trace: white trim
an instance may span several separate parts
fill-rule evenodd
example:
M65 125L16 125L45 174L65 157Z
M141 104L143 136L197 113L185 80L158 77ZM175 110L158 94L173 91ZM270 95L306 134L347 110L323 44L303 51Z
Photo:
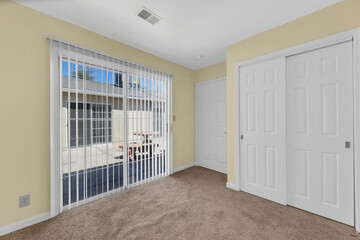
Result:
M354 200L355 206L355 227L356 231L360 232L360 161L359 163L360 148L359 144L360 138L360 128L358 124L360 120L360 29L354 34L353 41L353 70L354 76L353 74L354 88L354 144L353 142L354 148L354 191L355 202Z
M198 144L199 140L199 136L198 129L199 131L198 114L199 110L198 101L198 91L199 83L196 83L195 86L195 162L196 166L199 166L199 146Z
M196 127L195 132L195 164L198 166L200 166L199 161L199 148L198 150L199 143L198 145L199 139L199 131L198 133L199 128L198 115L199 109L198 102L198 90L199 86L210 84L218 82L223 81L225 80L225 84L226 84L226 76L219 78L205 81L196 83L195 86L195 123ZM227 174L227 172L223 172L226 174Z
M226 182L226 187L228 188L236 191L240 191L240 188L237 187L236 184L230 183L231 182Z
M178 168L172 170L172 173L175 173L186 169L191 167L195 166L195 161L194 163L188 164Z
M173 172L173 97L172 99L173 93L173 86L172 88L173 82L173 75L170 75L170 78L168 82L169 86L169 98L170 103L169 104L170 118L168 121L168 122L170 125L171 126L169 130L170 132L169 138L170 144L169 148L170 154L170 165L169 167L170 171L169 175L171 175Z
M239 115L239 99L240 95L239 84L240 79L239 76L239 68L247 65L272 59L278 57L287 57L305 52L312 51L321 48L327 47L349 41L353 41L353 53L354 91L354 144L354 160L355 210L355 229L360 232L360 163L358 157L360 154L360 147L358 143L358 138L360 142L360 128L356 123L360 121L360 41L360 28L356 28L351 30L329 36L292 47L268 54L243 61L236 63L235 65L235 184L241 190L240 175L240 157L239 153L240 143L240 137L239 139L240 131L239 126L240 122Z
M351 41L360 29L360 28L355 28L355 29L347 31L326 37L308 42L271 53L257 57L242 61L235 64L235 68L248 65L259 62L265 61L273 58L282 57L287 57L298 54L317 49L326 47L344 42Z
M235 133L234 131L235 139L235 183L236 189L241 189L240 172L240 143L240 80L240 68L236 66L235 71L235 96L234 94L235 105L234 103L235 108L234 112L235 116Z
M35 224L45 221L51 218L51 213L49 212L43 214L26 219L0 228L0 236L2 236L18 230Z
M59 109L61 96L59 91L60 85L57 80L57 78L60 74L58 71L62 70L57 67L58 63L58 58L55 53L53 48L50 45L50 146L51 150L50 165L50 175L51 185L50 192L51 208L50 206L51 217L55 217L57 215L61 212L61 206L62 198L60 198L61 194L61 188L60 173L61 165L60 167L61 158L60 154L61 134L61 121L58 120L61 118L60 113L61 109Z

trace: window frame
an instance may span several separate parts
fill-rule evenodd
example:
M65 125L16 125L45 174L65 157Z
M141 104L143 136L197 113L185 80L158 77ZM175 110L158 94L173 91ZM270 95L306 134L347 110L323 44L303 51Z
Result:
M91 107L90 108L91 120L90 118L91 124L91 134L93 129L93 128L92 125L93 127L92 123L95 122L92 117L93 111L92 105L101 105L106 106L106 104L102 103L97 103L92 101L90 102L86 102L86 104L90 104ZM107 143L111 143L111 141L107 140L106 142L100 143L94 143L93 134L92 134L91 139L92 142L90 144L86 144L86 147L91 146L89 145L96 147L100 147L105 144ZM109 103L108 106L109 108L110 106L111 110L110 112L107 112L111 114L111 116L107 121L110 121L112 122L113 110L114 110L113 105ZM66 129L66 145L62 147L68 147L68 128L69 126L67 124ZM66 106L62 108L66 109L65 110L65 114L67 115L68 109L68 101L66 100L65 102ZM113 133L112 135L113 128L112 130L113 125L112 124L110 128L111 130L111 134L110 136L112 141ZM78 101L78 104L81 103L84 105L84 102L82 101ZM70 104L74 103L75 105L76 103L75 101L71 101ZM76 144L75 146L70 146L70 148L76 148ZM84 145L78 145L78 147L84 147ZM105 118L101 120L104 121L106 121L107 120ZM71 121L76 121L76 119L71 119ZM78 119L77 121L84 121L82 120Z

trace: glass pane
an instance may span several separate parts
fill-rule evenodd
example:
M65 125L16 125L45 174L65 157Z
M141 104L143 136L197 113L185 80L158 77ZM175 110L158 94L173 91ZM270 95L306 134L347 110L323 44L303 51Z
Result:
M125 75L113 69L109 70L92 65L82 63L77 66L73 62L61 61L62 70L62 131L63 147L62 151L63 163L63 206L100 194L108 190L116 189L123 186L123 164L125 151L131 152L131 156L128 160L128 174L130 184L151 177L155 174L165 173L165 153L166 145L163 120L165 112L163 101L165 88L165 83L145 77L139 77L139 67L133 68L129 66L129 72ZM126 99L128 106L126 115L123 108L124 99L122 97L124 84L128 89L128 99ZM130 140L126 150L124 139L126 133ZM128 128L125 132L124 125L126 119L128 123ZM129 76L127 81L124 76ZM128 119L123 118L128 115Z

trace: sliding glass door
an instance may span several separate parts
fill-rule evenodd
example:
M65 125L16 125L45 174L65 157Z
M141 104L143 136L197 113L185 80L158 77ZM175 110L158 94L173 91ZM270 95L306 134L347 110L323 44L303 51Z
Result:
M60 122L58 126L60 149L59 163L60 179L60 211L94 200L169 174L171 167L170 156L171 136L170 132L171 108L171 75L133 63L56 40L51 40L52 54L55 59L58 76L59 101L59 114Z

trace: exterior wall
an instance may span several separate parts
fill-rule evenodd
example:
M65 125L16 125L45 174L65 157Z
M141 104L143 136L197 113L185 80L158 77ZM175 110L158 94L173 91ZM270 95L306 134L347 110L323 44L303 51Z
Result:
M196 71L195 74L195 82L197 83L210 80L226 77L226 61L219 63L201 69Z
M1 0L0 5L0 70L3 81L0 90L1 109L0 128L0 227L39 215L50 211L50 80L50 50L49 43L46 37L48 35L78 44L82 46L106 53L173 74L173 114L177 117L173 125L173 167L177 168L195 162L195 98L194 71L103 36L36 11L8 0ZM31 206L19 209L19 195L31 194Z
M234 65L239 62L290 47L348 30L356 28L360 26L360 0L344 0L344 1L280 26L245 40L239 42L227 47L226 69L227 81L227 120L228 136L227 140L228 176L228 182L235 184L235 118L234 114L235 76L235 72Z
M124 144L124 130L123 126L124 122L124 111L117 108L117 104L114 104L112 111L112 141L108 143L109 151L109 157L107 162L106 148L107 148L106 144L98 144L74 147L70 148L70 155L69 153L67 140L68 133L67 120L63 118L62 132L63 148L62 152L63 166L63 173L69 173L69 155L71 156L71 171L80 170L87 168L91 168L104 165L108 163L122 162L122 159L117 159L118 156L123 156L124 151L118 147ZM151 126L153 125L153 113L146 111L140 111L133 116L140 119L128 120L128 126L129 130L128 135L129 142L141 142L142 138L138 135L134 135L134 132L140 131L141 125L140 117L150 119L150 121L143 121L142 128L144 132ZM157 138L152 140L160 145L154 152L158 151L164 146L163 141L164 138ZM63 106L62 111L65 117L67 113L67 108ZM132 119L134 112L129 111L128 114L129 119ZM84 152L86 152L86 166L85 163L85 156ZM63 105L66 106L66 100Z
M129 104L128 119L129 117L128 126L129 130L128 135L128 140L132 141L135 131L139 132L142 126L143 131L153 128L153 111L147 111L143 105L143 111L138 111L137 114L135 109L134 111L131 110L132 102L130 99ZM108 103L112 108L112 142L124 142L124 129L123 127L124 121L123 100L122 98L116 98L108 97ZM67 110L68 94L63 92L62 103L62 114L63 118L62 129L62 143L63 147L67 147ZM87 95L86 100L87 103L106 104L101 102L101 97L96 98L96 96L91 96ZM76 102L76 96L72 93L70 96L70 102ZM78 98L78 102L81 103L83 102L83 95L79 93ZM141 118L145 119L142 121L139 119ZM134 117L134 122L132 120Z

